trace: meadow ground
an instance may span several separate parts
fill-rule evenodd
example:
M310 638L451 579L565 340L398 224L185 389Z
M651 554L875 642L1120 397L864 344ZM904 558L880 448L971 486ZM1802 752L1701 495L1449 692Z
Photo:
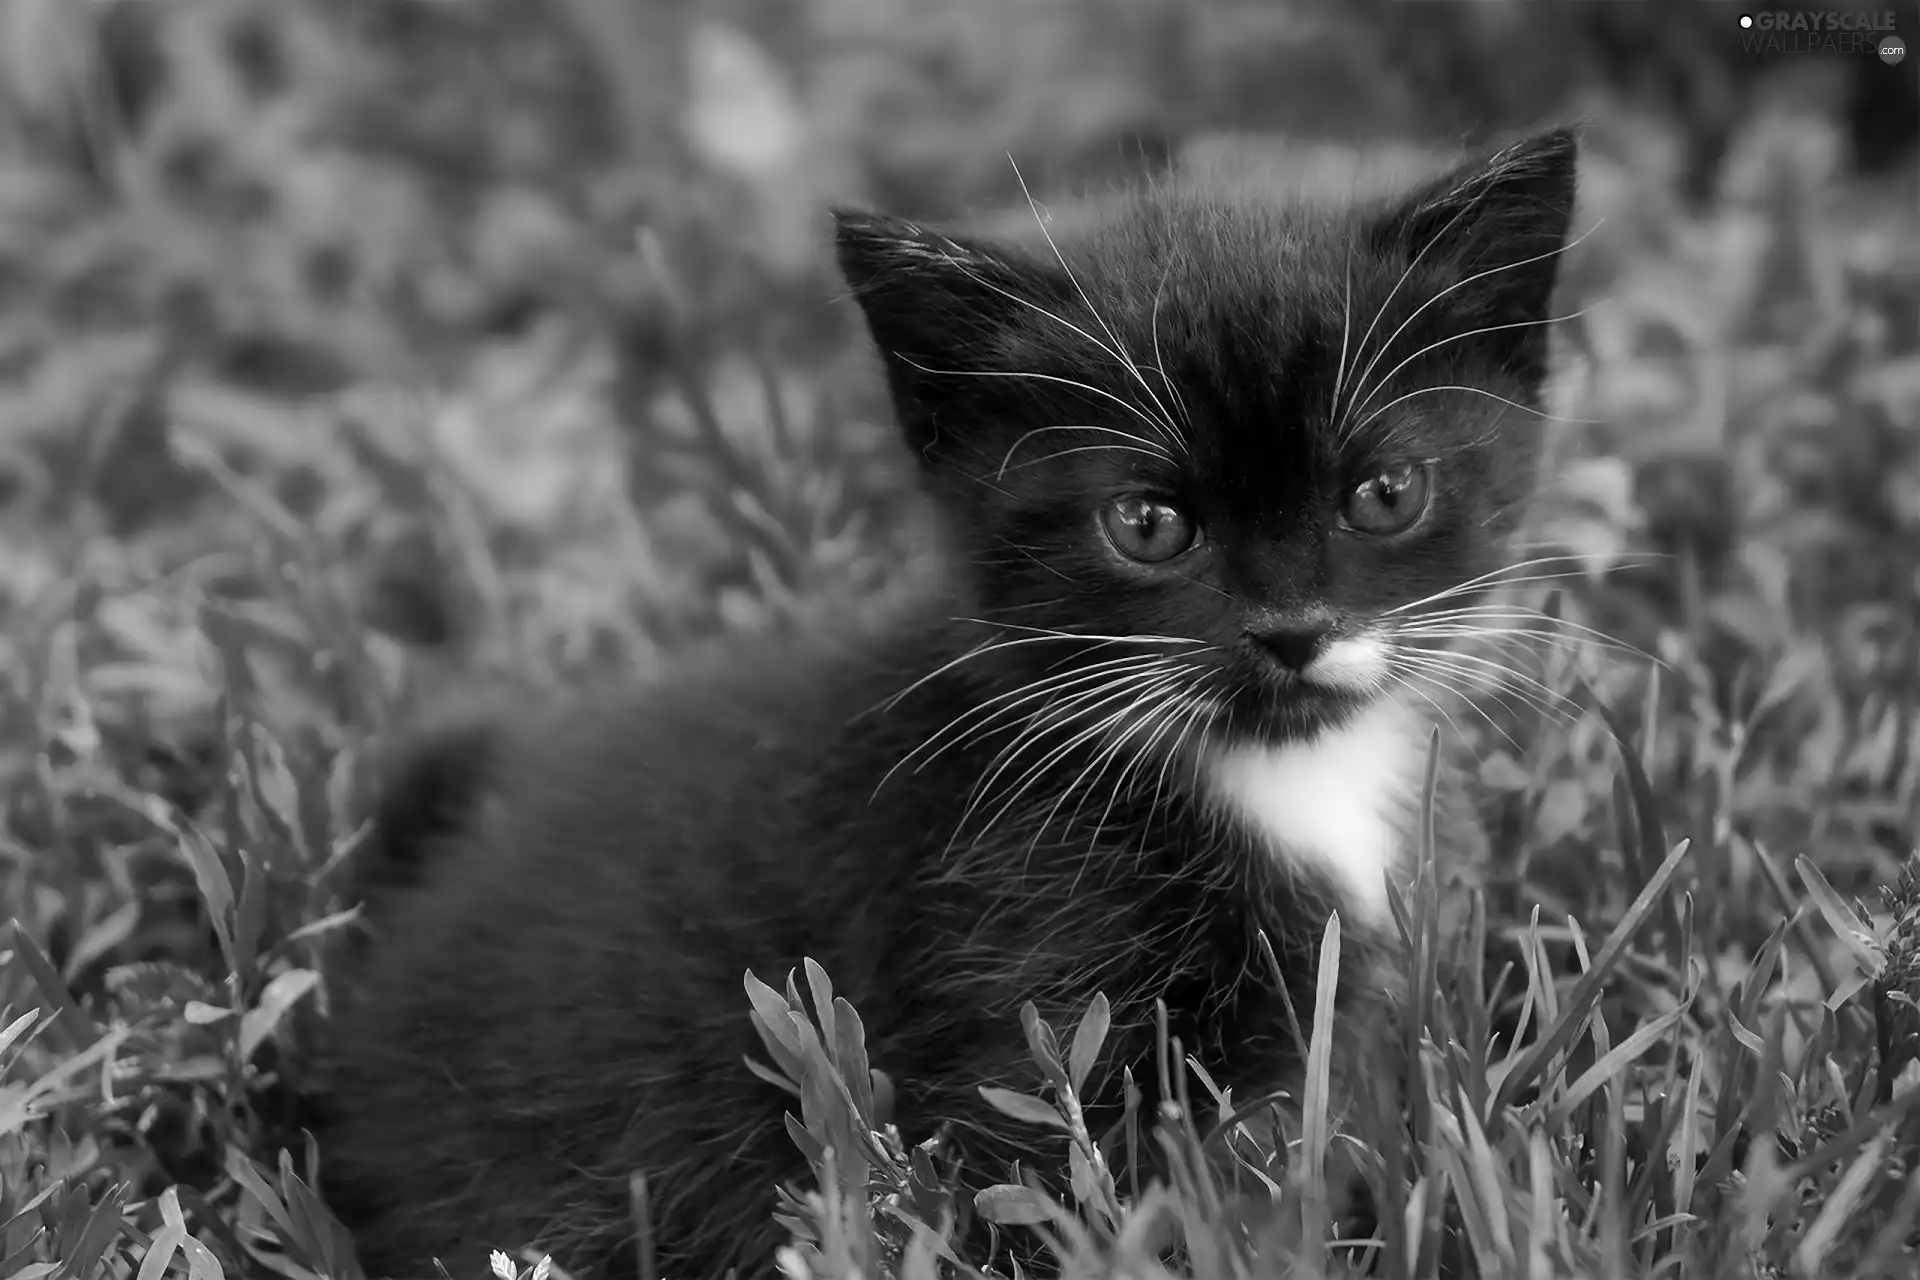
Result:
M1075 0L1026 17L904 0L715 5L705 26L673 4L130 3L0 0L0 902L0 1277L358 1276L349 1245L318 1200L297 1107L326 1027L322 951L347 921L329 878L351 852L362 765L413 706L465 681L553 684L599 669L653 670L676 645L720 627L765 627L896 589L917 515L848 309L833 305L816 195L939 211L1009 196L1008 147L1044 195L1183 147L1235 113L1289 122L1360 84L1381 128L1427 101L1316 5L1323 45L1228 2L1140 4L1119 20ZM1531 689L1470 724L1495 851L1480 911L1442 937L1430 896L1405 903L1415 1004L1410 1121L1328 1136L1320 1076L1297 1123L1199 1091L1179 1117L1137 1117L1138 1139L1169 1144L1171 1187L1115 1187L1071 1100L1099 1026L1035 1028L1034 1097L1006 1105L1057 1127L1067 1205L1003 1187L982 1210L1052 1232L1073 1275L1438 1274L1444 1256L1494 1278L1919 1275L1920 892L1908 861L1920 821L1920 198L1911 166L1871 181L1848 175L1830 116L1763 96L1739 123L1710 199L1685 197L1679 121L1593 98L1581 245L1570 258L1552 477L1533 543L1578 570L1552 584L1563 616L1620 642L1548 646ZM873 1118L856 1045L810 1034L806 974L790 993L757 992L770 1058L805 1097L803 1146L832 1146L786 1265L818 1276L933 1275L941 1192ZM1328 1251L1327 1141L1354 1148L1386 1212L1378 1243ZM1240 1191L1274 1190L1265 1225L1245 1233L1193 1150L1231 1146ZM1302 1035L1319 1047L1329 1024L1301 1009Z

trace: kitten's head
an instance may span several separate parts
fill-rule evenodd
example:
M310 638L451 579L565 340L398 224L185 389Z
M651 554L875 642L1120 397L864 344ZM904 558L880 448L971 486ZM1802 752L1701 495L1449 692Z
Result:
M838 255L882 353L901 426L968 552L982 617L1033 643L999 648L993 659L1072 698L1116 681L1159 691L1159 703L1218 709L1215 725L1268 739L1308 735L1401 686L1436 676L1434 649L1460 628L1438 611L1472 605L1476 590L1506 566L1517 508L1533 489L1550 304L1575 189L1574 135L1547 133L1453 172L1392 203L1319 209L1166 186L1136 198L1086 236L1021 247L938 233L894 218L840 213Z

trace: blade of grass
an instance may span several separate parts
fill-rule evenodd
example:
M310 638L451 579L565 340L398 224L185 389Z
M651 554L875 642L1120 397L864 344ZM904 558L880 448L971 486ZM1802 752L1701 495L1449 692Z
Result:
M1302 1158L1298 1185L1301 1196L1302 1245L1307 1257L1309 1276L1324 1275L1326 1245L1331 1225L1325 1167L1331 1132L1330 1114L1331 1069L1341 949L1341 931L1338 913L1329 916L1320 948L1315 1007L1307 1065L1302 1120Z
M1849 1226L1874 1180L1882 1174L1885 1153L1891 1139L1891 1131L1884 1129L1869 1141L1839 1180L1812 1224L1806 1229L1795 1252L1795 1260L1801 1274L1820 1275L1841 1234Z
M1642 1025L1597 1061L1568 1086L1555 1103L1549 1123L1556 1128L1570 1123L1577 1108L1610 1080L1620 1075L1665 1036L1669 1030L1689 1013L1689 1005L1683 1004Z
M51 1024L70 1051L78 1051L96 1040L97 1032L91 1020L74 999L56 968L18 918L11 918L9 928L15 957L25 968L47 1003L48 1012L52 1015Z
M1617 967L1624 952L1651 915L1652 909L1686 855L1690 844L1683 840L1673 850L1644 886L1600 950L1591 969L1580 979L1567 1001L1560 1018L1539 1045L1502 1082L1495 1096L1493 1108L1496 1113L1511 1105L1514 1096L1536 1080L1556 1055L1568 1047L1584 1023L1587 1013L1597 1001L1604 984Z

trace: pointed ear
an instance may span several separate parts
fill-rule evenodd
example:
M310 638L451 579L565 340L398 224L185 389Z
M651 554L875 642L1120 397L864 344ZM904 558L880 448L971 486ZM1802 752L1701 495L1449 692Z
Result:
M1575 200L1578 141L1575 129L1563 128L1528 138L1430 183L1376 221L1371 230L1376 248L1451 278L1450 309L1467 327L1518 326L1547 319ZM1536 372L1545 350L1542 329L1529 326L1486 335L1486 343L1499 362L1519 372Z
M995 380L969 376L1006 367L1016 353L1017 333L1039 309L1057 310L1069 297L1065 274L1012 249L938 232L899 218L838 208L835 212L837 262L860 307L885 364L897 414L913 448L925 454L934 443L934 420L956 402L992 397Z
M931 342L950 341L956 324L965 332L975 334L1003 327L1029 303L1047 306L1063 282L1058 273L1015 250L945 234L903 219L859 211L835 209L836 249L840 270L854 292L883 350L905 350Z

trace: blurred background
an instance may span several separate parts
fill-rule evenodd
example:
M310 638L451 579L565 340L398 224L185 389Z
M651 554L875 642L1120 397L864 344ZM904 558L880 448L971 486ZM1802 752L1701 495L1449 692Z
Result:
M1628 662L1588 673L1609 696L1685 725L1646 748L1679 829L1818 842L1842 875L1883 879L1920 813L1920 58L1878 54L1887 21L1910 46L1920 29L1912 0L1754 9L1843 19L1836 40L1771 20L1743 29L1738 2L1534 0L202 0L0 0L0 714L29 732L0 733L0 762L23 845L75 819L58 797L118 782L188 798L223 709L217 650L246 648L249 695L284 708L297 750L321 768L448 679L547 680L607 666L645 669L686 639L882 594L901 581L919 511L856 320L829 268L825 204L845 201L922 217L1024 210L1010 157L1055 217L1070 218L1077 198L1178 161L1224 174L1301 165L1350 183L1363 146L1418 160L1568 114L1590 122L1582 222L1598 229L1569 260L1552 489L1538 537L1588 569L1569 610L1668 663ZM1605 729L1577 726L1546 754L1489 749L1487 773L1531 859L1577 839L1611 802ZM1727 853L1727 883L1755 894L1753 865Z

